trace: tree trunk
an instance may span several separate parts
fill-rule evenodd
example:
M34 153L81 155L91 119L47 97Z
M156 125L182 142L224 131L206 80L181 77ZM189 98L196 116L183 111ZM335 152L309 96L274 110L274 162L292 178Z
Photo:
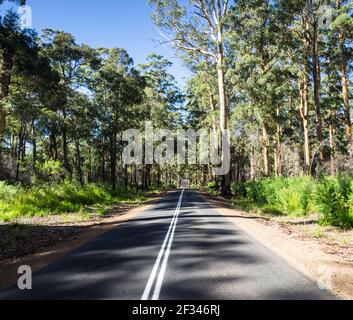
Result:
M223 44L222 40L223 34L221 26L218 26L218 34L217 57L217 63L218 85L219 89L220 111L220 127L223 137L226 137L226 131L228 127L228 110L225 86L224 58ZM230 195L231 192L230 187L230 172L224 175L222 180L221 191L222 195ZM222 149L222 159L224 163L224 153L228 151Z
M117 160L116 151L116 134L114 133L112 133L110 139L110 153L111 177L111 185L113 193L115 190L116 192L116 164Z
M336 171L336 166L335 162L336 158L336 153L335 132L335 127L334 120L336 112L336 111L332 109L329 114L329 135L330 157L330 170L332 175L334 175ZM332 77L330 73L328 73L328 94L331 99L333 99L335 95L335 83L332 79Z
M34 175L36 176L37 172L36 163L37 165L37 140L36 140L34 124L33 125L33 129L32 145L33 149L32 150L32 155L33 159L32 160L33 162L32 167Z
M2 108L1 103L0 101L0 146L2 142L2 141L5 128L6 122L6 117L5 112Z
M334 132L333 117L331 112L329 122L329 132L330 150L330 164L331 174L334 175L335 173L335 153L336 153L334 137L335 133Z
M21 118L21 122L20 131L18 137L18 146L17 155L16 174L16 179L15 177L16 182L19 182L20 180L20 165L21 159L22 161L24 157L23 156L24 140L23 136L24 136L23 132L24 128L23 127L23 122Z
M126 191L128 188L129 183L128 178L128 167L125 163L123 166L124 166L124 185Z
M269 155L270 141L268 132L268 128L266 123L264 123L263 126L263 152L264 170L264 174L267 178L270 174L269 165Z
M281 134L280 115L280 110L278 105L276 108L276 125L275 144L275 150L274 155L275 169L274 167L275 174L277 177L281 176Z
M9 87L10 85L13 66L13 57L11 53L6 49L2 49L2 53L0 59L1 59L0 80L0 144L1 144L5 128L6 122L6 116L5 112L3 108L3 99L7 97L9 93Z
M54 133L53 130L50 134L50 154L51 158L55 160L56 162L58 159L58 151L57 140L56 133Z
M299 88L300 86L300 104L301 102L300 110L300 114L302 119L304 134L304 157L305 167L304 172L305 170L306 175L311 175L311 163L310 140L310 134L309 113L308 90L308 83L307 78L308 77L304 76L303 77L300 81Z
M316 21L314 24L314 28L313 35L314 33L313 42L313 70L314 92L315 109L316 115L316 123L317 137L319 145L319 156L320 162L324 162L324 158L323 145L324 141L323 134L323 125L321 111L321 99L320 95L321 77L320 63L319 59L318 50L318 25Z
M312 164L310 144L310 117L309 94L309 88L308 77L309 73L308 58L310 55L310 39L308 39L307 35L310 31L309 24L305 17L302 17L303 37L302 39L304 47L303 74L299 76L300 80L299 79L300 100L301 104L300 109L300 113L302 120L303 124L304 138L304 160L305 166L304 171L306 175L311 176L312 172Z
M77 167L77 171L79 179L80 185L83 186L84 184L82 168L81 153L80 146L80 142L78 138L76 141L76 149Z
M216 105L213 93L212 92L211 88L208 88L208 92L210 103L211 110L212 114L212 129L214 134L216 135L217 133L217 121L215 113L216 109Z
M102 140L101 158L101 178L102 182L104 182L106 181L105 176L105 160L106 162L105 155L105 141L106 143L105 135L103 135Z
M253 146L251 147L250 164L250 177L251 181L254 181L256 178L256 166L255 151L255 147ZM238 165L238 169L237 182L239 182L240 178L240 161L239 159Z
M344 30L340 30L338 36L340 56L340 60L342 89L342 94L344 105L344 114L347 144L351 143L352 135L352 130L351 115L348 88L347 64L345 45L344 44L345 41L343 31ZM339 9L341 8L341 0L336 0L336 8Z
M67 172L71 174L71 171L68 158L68 149L67 134L66 119L67 117L65 108L63 108L63 113L64 121L62 129L63 148L64 166Z

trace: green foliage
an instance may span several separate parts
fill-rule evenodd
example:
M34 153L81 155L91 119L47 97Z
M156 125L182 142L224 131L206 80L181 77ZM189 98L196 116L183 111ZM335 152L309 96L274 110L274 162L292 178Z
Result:
M103 215L106 211L106 206L122 202L135 203L144 199L144 194L136 190L132 189L127 191L121 188L113 194L110 192L109 188L103 185L89 184L82 187L78 184L74 184L68 181L65 181L58 185L44 185L36 186L30 189L9 186L0 182L0 220L7 221L11 221L17 218L25 216L33 217L34 216L45 216L53 214L74 213L78 212L83 213L87 206L99 205L98 213Z
M323 223L343 227L353 227L353 188L352 190L353 182L352 177L340 175L341 176L329 176L321 178L316 186L314 194L315 204L317 210L324 215Z
M36 166L37 173L41 180L42 181L59 181L61 174L62 176L64 172L62 163L60 161L52 160L48 160L42 163L41 163L37 161Z
M6 184L6 182L0 181L0 201L9 201L15 197L18 193L19 192L19 188L18 187Z
M235 182L231 184L231 189L233 193L236 197L240 197L241 198L246 197L246 187L244 183Z
M305 215L309 213L310 209L310 194L315 181L307 177L301 177L297 178L289 178L287 179L283 178L267 179L259 181L247 182L245 185L246 195L250 200L259 205L264 207L265 210L272 213L281 213L291 215Z
M207 186L207 190L211 195L216 197L220 195L219 186L218 182L209 182Z
M303 216L312 213L318 213L322 215L322 223L342 227L353 227L353 177L349 176L340 175L338 176L327 176L317 179L307 177L289 178L274 178L237 184L233 184L233 190L237 196L233 200L233 204L240 207L245 210L249 210L255 207L260 208L263 212L273 214L280 214L292 216Z

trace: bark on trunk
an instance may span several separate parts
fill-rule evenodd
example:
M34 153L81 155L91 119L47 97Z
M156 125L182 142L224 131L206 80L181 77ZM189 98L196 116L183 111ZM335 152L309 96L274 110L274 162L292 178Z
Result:
M320 95L321 77L320 63L319 59L318 50L318 27L317 23L314 23L313 50L313 70L314 92L315 109L316 117L316 123L317 137L319 145L319 156L320 162L324 162L324 158L323 145L324 141L323 134L323 125L321 111L321 99Z
M13 58L12 54L6 49L3 49L0 57L1 61L0 76L0 144L2 141L6 123L6 115L3 106L3 99L7 97L9 93L9 87L10 85L13 66Z
M110 160L111 182L111 186L113 191L117 190L116 189L116 164L117 160L116 151L116 134L114 133L112 133L110 139Z
M330 150L330 170L332 175L334 175L336 170L335 169L335 154L336 152L335 147L334 134L335 136L334 130L333 119L332 114L330 114L329 125L329 132Z
M345 125L347 144L351 143L352 135L352 131L351 114L348 87L347 65L346 52L344 42L345 41L344 37L343 30L340 30L338 38L339 44L340 58L340 62L342 89L342 96L344 104L344 111ZM336 0L336 8L339 9L341 8L341 0Z
M281 134L280 115L280 110L278 106L276 108L276 125L275 144L275 150L274 155L275 169L274 167L275 174L277 177L281 176Z
M32 167L34 175L36 176L37 172L36 168L37 158L37 144L36 135L35 124L35 120L33 120L32 123L32 148L33 146L32 152L32 156L33 160Z
M82 187L84 184L83 176L82 167L81 155L80 142L78 138L76 141L76 149L77 167L77 174L78 172L79 181Z
M304 156L305 168L304 170L306 175L311 175L311 163L310 140L310 133L309 114L308 91L308 83L307 78L305 75L300 81L299 88L300 86L300 100L301 104L300 109L300 114L302 119L304 134Z
M214 134L216 135L217 133L217 121L215 113L216 109L216 105L214 96L212 92L211 88L208 88L208 92L210 103L211 110L212 114L212 129Z
M263 124L263 152L264 170L264 174L267 178L268 177L270 173L269 170L269 153L270 141L268 132L268 128L266 124Z
M256 166L255 151L255 147L253 147L251 148L250 165L250 177L251 181L254 181L256 178ZM240 160L238 163L238 173L237 180L239 183L240 177Z
M304 31L302 40L303 42L305 52L305 56L303 60L303 73L300 77L299 83L300 97L301 104L300 111L301 119L302 117L304 136L304 160L305 166L304 171L306 175L310 176L312 172L311 168L312 164L310 144L310 120L309 91L309 87L308 78L309 72L308 59L306 58L310 56L310 39L308 39L307 34L309 31L309 24L307 20L303 16L302 21L302 26Z
M222 29L223 28L219 27L218 34L217 59L217 63L218 85L219 89L220 109L220 127L222 135L226 137L226 131L228 127L228 110L225 86L224 60L223 44L222 39L223 35ZM230 187L230 174L229 172L223 176L221 191L222 195L230 195L231 192ZM224 157L225 150L222 150L223 163L224 161Z
M63 108L63 113L64 121L62 129L63 148L64 164L64 168L65 168L67 172L71 174L71 170L68 157L68 151L67 132L66 119L67 117L66 112L66 108Z

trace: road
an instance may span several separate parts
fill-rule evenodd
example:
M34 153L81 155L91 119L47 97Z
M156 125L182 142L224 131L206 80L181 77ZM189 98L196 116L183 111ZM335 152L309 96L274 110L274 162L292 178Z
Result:
M191 190L178 190L170 193L157 203L134 218L121 224L115 229L106 233L44 268L33 275L33 290L21 291L14 287L0 293L0 299L55 299L67 299L170 300L243 300L292 299L296 300L307 299L335 299L328 291L319 289L318 285L295 269L258 242L250 235L237 227L226 217L221 215L207 203L201 195Z

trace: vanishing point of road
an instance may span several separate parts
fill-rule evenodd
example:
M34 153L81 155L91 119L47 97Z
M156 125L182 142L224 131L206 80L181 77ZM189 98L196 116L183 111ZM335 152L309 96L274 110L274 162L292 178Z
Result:
M211 207L205 199L197 192L185 189L171 192L131 220L122 223L116 228L89 242L37 272L33 276L33 290L21 291L14 286L0 293L0 299L66 300L71 299L144 300L270 300L335 299L334 295L327 291L319 288L318 284L308 278L254 239L251 235L240 229L227 218Z

